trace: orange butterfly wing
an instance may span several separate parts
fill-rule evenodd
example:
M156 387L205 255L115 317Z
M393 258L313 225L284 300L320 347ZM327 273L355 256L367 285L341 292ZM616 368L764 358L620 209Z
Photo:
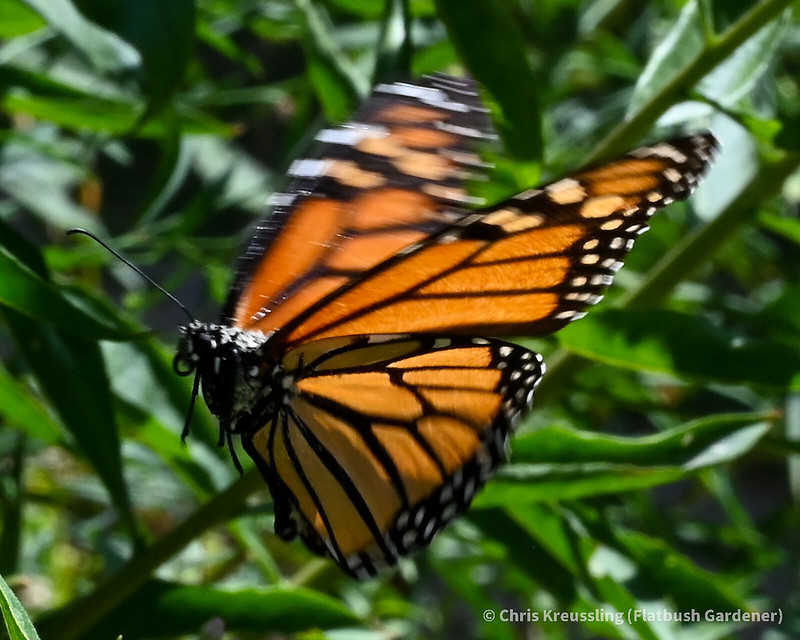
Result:
M277 195L273 216L260 225L243 260L224 314L234 325L271 333L337 289L348 284L403 249L437 233L466 214L463 204L471 202L462 185L467 178L483 179L485 166L473 148L497 138L471 81L435 75L417 84L398 83L378 86L371 97L346 125L321 131L316 138L322 145L320 157L295 161L288 171L292 179L286 194Z
M269 482L275 503L277 533L288 539L299 533L314 551L328 554L350 574L363 578L429 542L440 529L462 511L505 456L509 433L532 400L533 391L543 372L541 357L519 346L489 339L449 337L364 336L316 341L289 352L282 363L293 384L286 407L267 424L243 435L244 446Z
M459 214L460 220L386 258L383 254L370 268L353 272L323 263L315 282L308 284L315 298L311 304L304 298L307 288L287 300L289 312L238 316L235 322L244 327L278 332L276 344L295 345L322 338L377 333L437 333L471 335L533 335L553 332L582 314L586 307L598 301L639 234L646 231L649 218L658 208L688 196L715 151L716 142L710 134L702 134L637 149L617 161L582 171L538 189L526 191L491 209ZM372 254L368 243L360 254L347 257L354 262ZM319 286L327 291L316 298ZM276 315L286 322L276 324Z

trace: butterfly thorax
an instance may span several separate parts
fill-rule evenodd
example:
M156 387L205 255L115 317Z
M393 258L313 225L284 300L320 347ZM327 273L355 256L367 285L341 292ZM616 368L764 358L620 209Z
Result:
M175 371L182 375L188 375L196 371L209 410L219 419L222 430L232 433L247 432L264 424L278 409L278 404L286 395L286 388L291 385L291 379L280 365L267 356L267 337L264 333L227 326L194 321L180 328L182 334L174 364Z

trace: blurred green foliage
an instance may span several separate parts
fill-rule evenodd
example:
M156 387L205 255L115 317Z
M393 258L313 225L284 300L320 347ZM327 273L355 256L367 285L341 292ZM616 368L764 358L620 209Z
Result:
M0 13L0 570L19 598L0 580L0 603L10 638L36 638L28 613L42 638L332 638L792 638L800 636L800 509L800 260L800 153L800 4L786 0L517 0L458 2L448 0L1 0ZM376 81L434 71L471 72L481 83L506 146L486 195L494 198L674 131L710 128L723 142L722 156L694 197L658 215L599 308L552 339L525 342L545 354L549 369L533 411L515 437L513 458L470 509L424 552L379 579L358 585L299 544L286 544L273 536L271 503L252 465L241 479L216 442L216 424L199 405L187 447L179 439L192 388L169 367L181 312L96 245L63 235L73 225L95 231L152 274L201 318L214 319L231 277L231 265L286 169L326 120L343 120ZM782 623L708 622L707 611L782 611ZM627 620L627 611L701 611L701 621ZM506 622L508 610L540 613L539 621ZM578 622L544 619L546 609L577 614ZM624 624L594 614L624 612Z

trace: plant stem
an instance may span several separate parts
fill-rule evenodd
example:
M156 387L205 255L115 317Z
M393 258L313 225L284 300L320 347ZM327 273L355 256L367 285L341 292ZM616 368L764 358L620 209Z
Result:
M609 157L617 155L634 146L641 137L647 133L655 122L668 108L684 98L692 87L727 58L740 46L785 9L792 4L792 0L763 0L746 13L724 33L708 41L705 48L698 53L694 60L648 100L639 111L613 129L596 147L586 160L585 164L590 165Z
M141 553L134 555L122 569L86 596L37 624L41 637L56 640L74 640L86 632L107 613L111 611L151 578L156 569L205 531L234 517L241 512L248 497L259 488L265 486L258 470L252 469L235 483L203 505L178 526Z

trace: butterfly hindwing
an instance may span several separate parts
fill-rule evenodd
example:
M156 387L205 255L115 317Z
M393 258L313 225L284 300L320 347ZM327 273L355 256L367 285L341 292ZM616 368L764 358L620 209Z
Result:
M464 509L505 456L509 433L532 401L533 391L543 372L541 357L527 349L497 340L453 337L374 336L316 341L288 353L283 364L293 382L284 405L271 422L243 438L246 449L264 473L276 503L276 530L288 538L298 532L315 551L328 554L350 574L365 577L427 543L443 526Z

